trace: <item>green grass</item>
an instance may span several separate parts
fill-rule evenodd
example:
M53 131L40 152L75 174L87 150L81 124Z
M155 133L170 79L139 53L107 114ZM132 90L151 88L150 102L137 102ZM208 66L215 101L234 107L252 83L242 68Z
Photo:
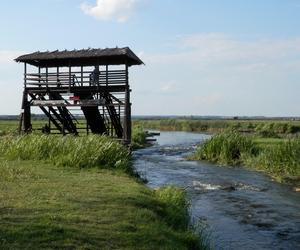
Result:
M165 131L176 131L199 132L207 132L211 133L222 132L229 129L233 129L237 131L250 133L258 135L262 137L278 137L296 134L300 132L300 121L284 120L244 120L240 119L236 120L232 119L208 120L203 119L189 118L184 119L182 118L172 119L162 118L160 119L156 119L134 120L133 123L134 125L141 126L145 128L154 129Z
M204 241L190 228L188 213L188 202L184 191L174 187L168 187L157 190L152 190L143 185L134 175L128 150L112 139L102 136L51 136L31 134L24 136L1 136L0 144L0 249L205 249Z
M33 160L49 162L56 166L69 166L77 168L87 168L96 167L117 169L121 169L125 171L130 171L131 169L129 151L119 143L105 136L93 135L77 137L75 136L60 136L29 134L30 135L18 136L8 136L0 138L0 154L10 160Z
M49 164L26 161L7 162L1 161L0 169L0 249L7 249L200 249L198 239L188 227L186 216L186 202L184 193L176 188L169 188L156 191L151 190L127 175L110 170L65 168L55 167Z
M263 144L263 146L260 146L260 154L256 157L251 157L245 160L245 164L266 172L275 177L280 181L289 183L296 186L300 186L300 139L298 138L288 140L274 141L271 143Z
M242 164L243 160L248 157L252 157L257 155L259 150L255 143L251 139L236 132L226 132L217 134L212 137L202 145L198 147L193 157L197 160L207 160L218 163L228 165L237 165Z
M142 126L134 126L132 132L132 149L137 149L149 146L146 139L147 135L145 131ZM0 136L14 136L18 135L18 121L16 120L0 120ZM44 126L47 121L45 120L33 120L32 123L34 128L40 127L40 128ZM86 132L81 131L80 136L85 136ZM34 134L42 134L41 131L34 131ZM84 124L83 120L79 120L79 122L82 126Z
M295 186L300 186L300 138L284 139L286 140L270 138L265 139L248 136L243 135L237 132L225 132L223 133L217 134L203 144L198 147L194 155L190 157L191 159L202 160L206 160L218 163L224 165L238 166L243 165L263 171L274 177L278 180L284 182L289 183Z
M142 148L148 146L147 139L147 134L144 129L143 127L139 126L135 126L134 128L133 126L132 137L132 141L131 145L133 149L137 149Z

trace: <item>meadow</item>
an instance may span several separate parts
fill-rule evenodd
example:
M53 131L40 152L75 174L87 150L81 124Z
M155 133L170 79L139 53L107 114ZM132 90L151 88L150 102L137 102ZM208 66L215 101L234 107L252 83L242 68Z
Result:
M215 133L222 132L229 129L233 129L243 133L255 133L261 137L270 138L277 138L283 135L294 135L300 132L300 121L292 120L268 120L260 119L262 120L248 119L208 119L186 118L166 119L168 118L154 119L137 119L133 120L133 124L141 126L145 128L155 129L163 131L179 131L196 132Z
M181 249L205 249L206 247L199 234L190 226L188 213L189 203L184 190L174 187L165 187L155 190L148 189L133 169L131 157L128 149L108 137L96 135L74 136L43 135L39 133L35 133L28 135L16 136L17 121L3 121L0 126L2 133L0 139L0 249L7 249ZM140 128L136 128L134 134L135 142L139 147L144 143L144 137Z

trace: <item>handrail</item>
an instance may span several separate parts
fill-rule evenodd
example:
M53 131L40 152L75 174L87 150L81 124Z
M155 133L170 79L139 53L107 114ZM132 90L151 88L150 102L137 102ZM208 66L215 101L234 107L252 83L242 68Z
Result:
M93 71L73 71L70 76L70 72L59 72L37 73L26 73L24 77L26 82L27 86L33 85L34 86L45 86L49 87L53 86L62 87L67 85L78 86L90 86L92 82L91 81L91 76L93 73ZM126 85L126 71L122 70L116 70L114 71L101 71L99 75L98 84L101 85L115 85L117 84L122 85Z

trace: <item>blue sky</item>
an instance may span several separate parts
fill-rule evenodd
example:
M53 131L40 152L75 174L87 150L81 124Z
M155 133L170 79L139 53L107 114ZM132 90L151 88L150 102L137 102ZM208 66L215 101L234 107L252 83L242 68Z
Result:
M129 46L145 62L146 66L132 67L130 73L132 90L133 114L138 115L254 115L277 116L300 116L300 16L300 0L159 0L32 0L22 1L3 1L0 5L0 28L1 32L0 47L0 114L18 114L20 110L22 87L22 65L11 60L24 53L46 50L84 48L93 47L97 48Z

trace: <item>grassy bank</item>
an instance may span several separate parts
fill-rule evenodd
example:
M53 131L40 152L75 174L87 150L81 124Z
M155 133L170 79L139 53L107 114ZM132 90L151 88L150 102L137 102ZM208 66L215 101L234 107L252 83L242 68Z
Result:
M188 205L184 191L173 187L164 188L155 191L147 188L137 179L131 175L132 171L129 156L127 150L107 137L93 136L79 138L71 137L30 135L21 137L0 137L0 144L1 157L0 162L0 249L114 249L202 249L198 238L189 227L187 210Z
M206 160L220 164L238 166L243 165L263 171L274 177L278 180L284 182L289 183L296 186L300 186L300 138L286 139L287 140L252 138L254 137L243 135L237 132L225 132L223 133L217 134L203 144L198 147L195 153L191 158L198 160Z

